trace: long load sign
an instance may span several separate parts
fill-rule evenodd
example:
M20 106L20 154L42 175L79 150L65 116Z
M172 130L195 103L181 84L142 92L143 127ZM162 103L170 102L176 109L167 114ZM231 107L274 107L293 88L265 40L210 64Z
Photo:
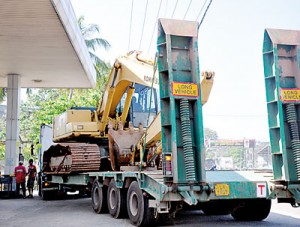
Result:
M281 94L280 99L284 102L300 102L300 89L295 88L293 89L294 88L291 88L287 89L281 89Z

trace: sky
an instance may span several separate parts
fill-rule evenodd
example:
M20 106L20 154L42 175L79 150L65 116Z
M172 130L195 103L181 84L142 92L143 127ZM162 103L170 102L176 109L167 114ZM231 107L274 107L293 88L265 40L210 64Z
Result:
M200 71L211 70L216 74L213 88L208 103L203 106L203 114L204 126L216 131L221 139L254 139L262 141L269 140L262 53L263 37L265 28L289 29L300 30L300 0L294 0L213 0L199 31L198 37L199 45ZM108 53L100 49L97 53L101 58L112 62L114 58L124 54L130 50L141 50L152 58L156 50L157 25L157 18L164 18L183 19L200 22L206 7L201 11L202 6L210 1L200 0L86 0L71 0L77 17L83 15L87 24L98 24L100 28L100 35L109 41L112 47Z

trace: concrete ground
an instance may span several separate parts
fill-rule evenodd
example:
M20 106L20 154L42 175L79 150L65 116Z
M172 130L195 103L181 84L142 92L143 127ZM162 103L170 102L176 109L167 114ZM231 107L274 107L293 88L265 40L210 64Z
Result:
M77 196L70 196L66 199L62 200L44 201L36 193L35 191L33 199L0 199L0 227L18 227L22 226L39 227L41 226L46 227L80 227L87 226L91 227L95 226L108 227L124 227L131 226L129 219L114 219L108 214L96 214L91 207L91 198L80 198ZM269 216L265 221L259 222L240 222L234 221L230 215L220 216L204 216L201 211L187 211L179 213L175 219L168 222L165 226L225 226L283 226L287 227L300 226L300 209L293 209L287 204L278 204L273 201L272 210Z

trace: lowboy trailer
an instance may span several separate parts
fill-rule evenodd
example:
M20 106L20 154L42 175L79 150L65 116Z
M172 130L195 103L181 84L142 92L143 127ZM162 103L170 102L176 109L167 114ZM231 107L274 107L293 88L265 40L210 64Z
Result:
M158 27L157 54L158 63L161 116L161 141L162 149L160 169L153 167L140 165L124 166L119 170L86 172L74 174L52 174L50 183L58 184L64 186L86 186L91 185L92 207L96 213L102 213L107 211L115 218L128 216L132 223L137 226L153 225L159 217L175 213L186 206L201 209L207 214L231 214L234 219L239 220L259 221L264 219L268 216L271 206L271 199L278 198L278 202L288 202L295 206L299 206L299 177L300 143L295 131L299 132L297 120L293 119L299 115L291 113L294 107L287 108L284 100L280 99L279 91L283 92L287 90L279 87L283 85L292 90L299 86L291 81L299 81L299 35L292 41L298 45L291 46L290 40L287 45L277 42L285 39L278 38L286 33L266 30L264 44L264 52L266 87L269 116L270 132L270 137L272 149L274 176L264 172L246 171L205 171L204 166L205 155L200 80L200 73L198 57L198 26L197 22L164 19L160 19ZM286 68L282 72L296 72L294 80L288 75L281 75L283 64ZM293 136L287 136L288 128ZM275 71L271 70L275 63ZM298 102L295 106L298 112ZM290 65L294 70L289 70Z

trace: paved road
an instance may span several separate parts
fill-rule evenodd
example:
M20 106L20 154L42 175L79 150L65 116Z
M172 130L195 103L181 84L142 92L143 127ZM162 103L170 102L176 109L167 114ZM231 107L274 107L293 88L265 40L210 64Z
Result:
M33 199L0 199L0 227L18 227L23 226L38 227L42 226L49 227L80 227L87 226L92 227L96 226L107 227L112 227L116 226L121 227L131 226L129 220L125 219L112 219L109 214L97 214L92 210L90 198L74 198L65 200L47 201L43 201L37 196ZM188 211L179 213L175 219L169 222L166 226L220 226L277 226L286 226L284 227L300 226L300 209L295 209L286 204L278 204L274 202L272 207L272 211L267 219L262 222L238 222L233 220L230 215L224 216L204 216L201 211Z

